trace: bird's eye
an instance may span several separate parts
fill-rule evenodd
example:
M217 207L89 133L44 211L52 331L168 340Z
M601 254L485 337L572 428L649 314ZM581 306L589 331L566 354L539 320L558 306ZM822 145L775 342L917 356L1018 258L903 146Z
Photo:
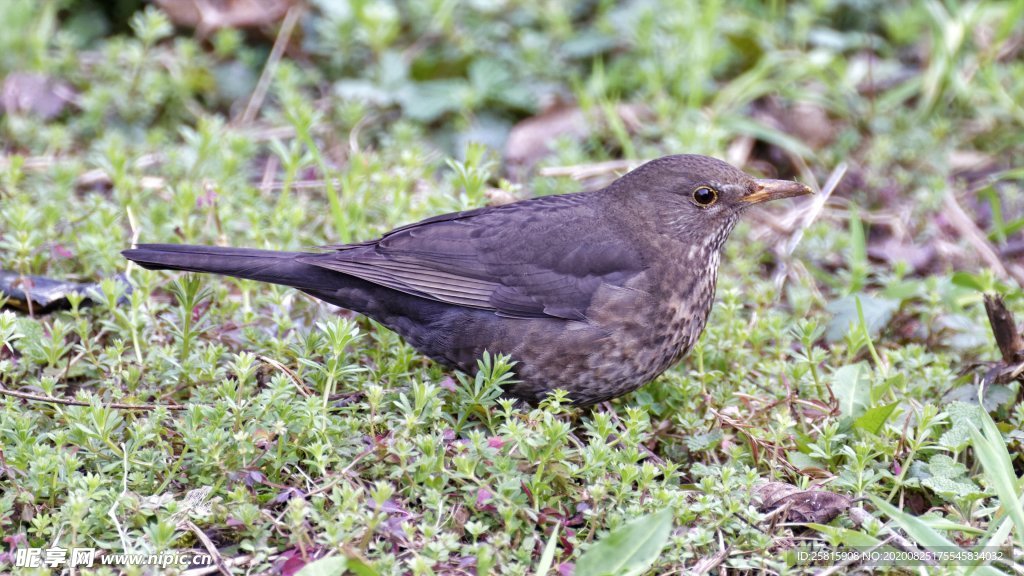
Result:
M717 201L718 195L714 189L706 186L700 186L693 191L692 199L695 204L704 208L709 207Z

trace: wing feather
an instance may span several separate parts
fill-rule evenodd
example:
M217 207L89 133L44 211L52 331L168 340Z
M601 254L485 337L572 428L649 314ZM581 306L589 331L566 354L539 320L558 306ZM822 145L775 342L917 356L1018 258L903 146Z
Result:
M621 286L644 269L644 258L613 230L601 213L599 201L587 200L591 193L544 197L504 206L443 215L396 229L377 241L332 247L332 252L304 257L300 261L347 274L403 292L447 303L490 310L502 316L529 318L548 317L586 321L586 312L595 293L604 284Z

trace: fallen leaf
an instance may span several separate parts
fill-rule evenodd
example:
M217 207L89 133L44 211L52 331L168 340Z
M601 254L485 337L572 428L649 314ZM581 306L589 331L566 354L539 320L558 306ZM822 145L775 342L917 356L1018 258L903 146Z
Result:
M293 548L288 550L281 554L281 557L285 559L284 563L280 565L279 570L280 576L293 576L301 570L307 563L298 552L298 550Z
M13 72L6 77L0 90L0 109L8 114L32 115L43 120L51 120L61 114L69 103L73 101L76 95L73 89L69 84L40 73Z
M155 0L156 5L177 25L208 31L218 30L224 28L257 28L275 23L283 19L289 8L297 4L299 0L194 0L190 1L176 0Z
M953 174L958 174L971 171L991 170L996 164L998 160L991 155L977 150L952 150L947 157L947 165Z
M785 105L774 98L770 98L758 114L762 120L786 133L794 136L813 148L818 149L827 148L835 137L838 131L838 126L828 115L827 111L815 103L803 101L795 102Z
M930 265L935 261L937 254L936 248L930 244L917 244L909 241L903 242L893 237L889 237L884 240L871 242L867 250L868 256L874 259L892 265L902 261L907 264L917 273L922 273L929 269Z
M764 513L770 512L786 507L784 521L799 523L827 523L851 507L852 499L846 496L822 490L802 490L790 484L781 482L767 482L755 488L754 496L759 501L758 510Z
M491 188L485 191L485 195L488 200L488 206L498 206L513 203L522 200L509 191L498 188Z
M1024 359L1024 340L1021 336L1013 315L1006 306L1003 297L997 294L987 293L984 296L985 307L993 333L1003 359L1007 363L1015 363Z
M476 499L476 507L480 509L484 508L487 502L493 498L493 494L485 488L480 487L482 488L478 488Z
M558 138L568 138L574 140L584 140L597 128L603 126L605 122L599 111L591 113L584 112L578 105L554 107L540 114L521 121L512 128L505 146L505 159L512 172L520 175L525 173L551 152L551 146ZM636 104L620 104L615 108L619 117L630 132L636 132L652 114L645 106Z
M102 292L101 283L80 283L57 280L40 276L28 276L5 270L0 270L0 295L7 298L6 305L25 312L31 310L33 314L44 314L60 309L70 309L69 295L73 293L85 295L83 305L93 304L92 291ZM121 297L121 302L125 301L125 296L131 292L131 287L121 275L116 278L126 286L125 293Z

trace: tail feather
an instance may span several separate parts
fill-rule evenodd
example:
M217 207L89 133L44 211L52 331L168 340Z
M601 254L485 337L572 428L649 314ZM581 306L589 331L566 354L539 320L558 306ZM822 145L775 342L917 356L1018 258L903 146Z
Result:
M273 283L305 289L330 290L338 287L341 274L317 266L296 261L296 257L312 255L304 252L285 252L265 250L196 245L154 244L138 244L134 249L123 250L122 255L148 269L164 269L217 274Z

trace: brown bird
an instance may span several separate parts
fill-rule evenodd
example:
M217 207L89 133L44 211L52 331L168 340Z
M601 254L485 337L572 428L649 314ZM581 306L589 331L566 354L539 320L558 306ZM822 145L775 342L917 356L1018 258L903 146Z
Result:
M122 254L146 268L208 272L292 286L326 302L367 315L403 336L415 349L443 364L472 374L483 351L507 354L514 360L518 382L505 388L505 393L534 403L556 388L565 389L576 405L587 405L626 394L658 376L688 352L701 334L712 306L722 247L741 214L749 207L762 202L812 193L808 187L792 181L755 179L720 160L698 155L673 155L650 161L599 191L542 197L505 205L441 215L395 229L377 240L329 247L324 253L286 252L206 246L143 244Z

